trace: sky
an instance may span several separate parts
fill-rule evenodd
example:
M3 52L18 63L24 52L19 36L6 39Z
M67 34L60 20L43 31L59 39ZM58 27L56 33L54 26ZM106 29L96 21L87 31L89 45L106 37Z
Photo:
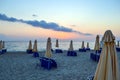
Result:
M112 31L116 38L116 40L120 40L120 19L120 0L0 0L0 39L3 40L7 41L18 40L26 40L35 39L42 40L46 39L50 37L54 39L71 40L76 40L83 41L81 40L90 41L94 41L96 37L96 35L100 35L100 39L106 30L108 30L108 29Z

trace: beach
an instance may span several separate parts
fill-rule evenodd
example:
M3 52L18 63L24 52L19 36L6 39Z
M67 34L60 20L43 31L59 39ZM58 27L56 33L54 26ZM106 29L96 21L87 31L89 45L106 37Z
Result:
M91 75L94 75L97 65L98 62L96 62L90 59L90 53L95 51L91 50L93 51L82 52L76 51L77 52L77 56L67 56L67 51L65 51L62 53L54 53L53 51L52 58L56 61L57 65L57 68L54 68L50 70L44 69L43 67L37 66L35 65L40 64L39 58L35 58L31 55L33 54L28 54L25 52L19 52L21 51L15 52L8 52L4 54L0 55L0 80L87 80L87 77ZM118 61L119 65L119 71L120 69L120 52L117 52ZM45 53L46 52L39 52L40 57L43 57Z
M120 21L120 0L62 0L6 0L0 0L0 80L90 80L94 78L94 80L120 80ZM100 58L101 51L102 54Z

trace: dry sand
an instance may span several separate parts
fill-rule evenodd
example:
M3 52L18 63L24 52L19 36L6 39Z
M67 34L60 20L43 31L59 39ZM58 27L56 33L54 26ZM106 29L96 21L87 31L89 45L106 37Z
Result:
M80 52L77 51L78 56L75 57L71 56L67 56L67 52L65 50L64 53L54 54L53 53L52 58L57 62L57 66L59 66L55 69L48 70L41 67L36 67L36 64L39 63L39 58L36 58L32 57L32 54L28 54L24 52L10 52L0 55L0 80L87 80L87 77L94 74L96 69L97 64L98 63L90 59L90 53L94 51ZM119 65L120 67L120 52L117 52ZM44 56L44 52L40 52L40 57Z

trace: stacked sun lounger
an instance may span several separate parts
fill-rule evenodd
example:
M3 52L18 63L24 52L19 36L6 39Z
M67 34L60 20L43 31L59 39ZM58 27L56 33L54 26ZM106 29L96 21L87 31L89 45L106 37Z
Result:
M80 47L79 52L86 52L86 49L85 48L81 48Z
M34 58L39 57L39 53L37 52L33 52L33 57L36 57Z
M60 49L55 49L55 53L62 53L64 52Z
M120 47L116 47L116 49L119 53L120 50Z
M77 53L74 51L68 51L67 54L67 56L77 56Z
M90 51L90 48L86 48L86 51Z
M28 49L25 51L29 54L32 54L32 52L33 54L32 49L31 50L29 49Z
M91 53L90 56L91 59L98 62L100 57L100 55L98 54Z
M98 62L100 57L101 51L100 49L99 51L95 51L95 53L90 53L90 58L95 61Z
M41 66L42 67L49 70L53 68L57 68L57 62L56 64L55 60L49 58L43 57L40 58Z
M2 49L1 51L0 49L0 54L3 54L7 52L7 50L6 49Z

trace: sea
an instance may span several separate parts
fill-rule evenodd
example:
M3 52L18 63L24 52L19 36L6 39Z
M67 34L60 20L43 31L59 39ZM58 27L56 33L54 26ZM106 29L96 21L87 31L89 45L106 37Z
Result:
M5 48L7 48L7 51L13 52L14 50L14 52L17 51L26 51L27 47L28 49L29 42L27 41L5 41ZM46 46L47 42L45 41L37 41L37 45L38 51L45 51L46 50ZM70 43L70 41L59 41L59 49L66 50L68 50ZM74 50L80 50L78 49L82 47L81 46L82 42L79 41L75 41L74 43L73 41L73 46ZM94 49L95 42L89 42L89 45L90 49ZM55 46L56 42L54 40L52 43L52 49L53 49L57 48ZM87 42L84 42L85 48L87 46ZM33 40L32 45L33 47L34 42Z

